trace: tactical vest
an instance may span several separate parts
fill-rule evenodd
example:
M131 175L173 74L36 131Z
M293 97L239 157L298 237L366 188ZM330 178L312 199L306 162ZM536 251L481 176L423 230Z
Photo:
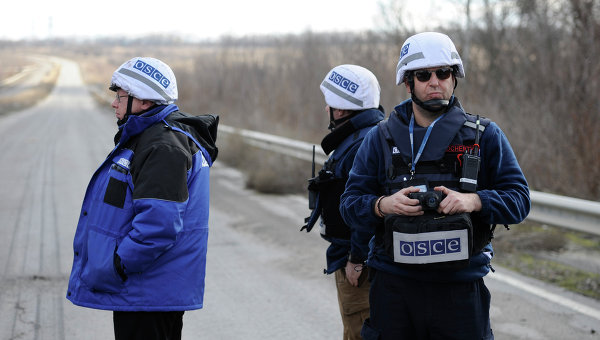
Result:
M450 110L445 118L438 121L430 135L423 153L415 168L413 179L426 183L429 190L441 185L459 192L459 181L461 177L461 156L468 150L472 149L475 143L477 128L481 137L490 120L482 118L478 127L475 116L464 113L460 110ZM463 240L470 250L467 255L469 257L480 252L482 248L490 242L495 227L481 221L478 213L449 215L441 215L436 212L428 212L422 217L410 217L394 215L386 216L385 222L377 228L375 240L380 246L384 246L390 256L394 258L394 251L399 252L389 247L399 240L390 239L393 235L388 229L400 226L416 235L409 235L414 241L413 246L423 246L426 251L431 253L435 250L442 251L442 247L430 240L427 245L420 244L419 233L427 232L440 233L440 239L449 250L453 249L451 243L455 238L450 236L454 231L448 230L447 225L455 223L469 225L468 233ZM408 125L401 122L397 113L392 112L389 119L379 123L379 132L384 151L386 178L382 190L384 195L391 195L405 187L411 186L416 182L410 182L411 176L411 148ZM415 263L409 266L421 269L460 269L468 263L468 259L460 261L453 261L424 265L420 264L415 256ZM425 129L415 130L415 143L417 149L420 144ZM449 259L454 254L448 251Z
M325 238L336 238L350 240L350 229L344 221L339 211L340 198L344 191L348 177L348 173L342 170L339 163L354 146L362 141L370 129L363 128L353 133L351 138L346 138L335 150L331 156L325 163L322 169L316 177L309 180L309 191L317 192L318 202L314 211L308 219L308 224L302 228L310 231L320 214L322 221L320 233Z

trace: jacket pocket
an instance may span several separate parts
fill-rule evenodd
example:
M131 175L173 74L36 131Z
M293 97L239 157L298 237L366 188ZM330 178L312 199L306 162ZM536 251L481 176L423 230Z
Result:
M81 280L92 290L109 293L118 293L125 291L125 286L122 280L119 276L114 266L114 252L117 245L117 238L100 232L91 228L88 234L87 247L87 262L81 274Z
M115 177L110 177L105 193L104 198L104 202L118 208L123 208L124 206L127 193L127 183L114 178Z

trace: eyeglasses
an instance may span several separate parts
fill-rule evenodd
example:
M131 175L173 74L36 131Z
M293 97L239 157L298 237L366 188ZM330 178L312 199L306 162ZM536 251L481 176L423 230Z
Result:
M119 103L121 102L120 99L122 97L128 97L128 95L119 95L118 91L117 93L116 91L116 97L115 97L117 101L117 103L121 104Z
M419 70L414 72L415 77L421 82L425 82L430 80L431 76L431 74L435 72L436 76L439 80L443 80L448 79L453 72L452 68L447 67L445 68L441 68L434 71L424 70Z

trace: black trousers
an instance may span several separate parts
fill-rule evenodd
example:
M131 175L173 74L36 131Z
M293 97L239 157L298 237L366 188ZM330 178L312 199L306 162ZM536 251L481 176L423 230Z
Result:
M115 340L180 340L182 331L184 311L164 312L125 312L113 311L113 317Z
M489 315L491 296L482 278L471 282L422 282L376 270L370 288L370 318L363 324L362 335L364 339L394 340L409 339L425 339L432 340L436 339L451 340L478 339L494 340Z

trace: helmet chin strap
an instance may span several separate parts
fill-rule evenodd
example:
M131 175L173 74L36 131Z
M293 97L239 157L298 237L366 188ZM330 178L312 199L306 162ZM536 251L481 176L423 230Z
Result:
M434 99L428 100L424 102L418 98L415 94L414 87L414 80L412 74L408 80L411 91L411 97L412 101L425 110L429 112L435 113L439 113L446 110L449 104L449 100L441 99ZM456 89L458 81L455 77L454 89Z
M134 97L130 95L129 94L128 99L127 106L125 115L124 115L123 119L119 120L117 123L119 126L125 123L132 114L131 110Z
M133 99L134 97L130 95L129 94L128 99L126 113L125 115L128 116L132 114L131 110L132 108Z
M332 131L343 123L355 116L362 111L355 111L348 115L338 119L334 119L334 117L333 113L334 109L330 107L329 110L330 118L330 122L328 128L328 129Z
M411 99L419 106L425 110L434 113L438 113L444 111L448 107L449 101L450 100L438 99L434 99L423 102L424 101L419 100L413 92L411 95Z

